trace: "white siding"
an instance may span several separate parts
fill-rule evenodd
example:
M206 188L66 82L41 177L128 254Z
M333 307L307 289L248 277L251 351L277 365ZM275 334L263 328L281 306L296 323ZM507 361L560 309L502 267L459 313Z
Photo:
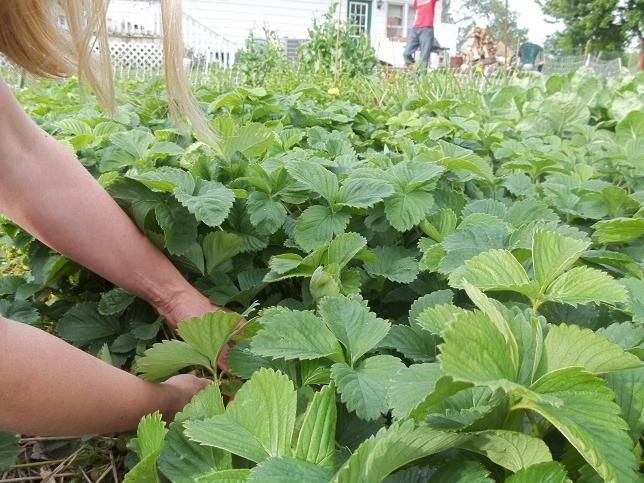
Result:
M280 37L285 37L302 39L307 37L308 28L312 26L314 17L320 18L328 9L331 4L331 0L195 0L183 0L183 6L184 12L239 46L243 45L251 29L256 35L261 35L264 25L276 31Z

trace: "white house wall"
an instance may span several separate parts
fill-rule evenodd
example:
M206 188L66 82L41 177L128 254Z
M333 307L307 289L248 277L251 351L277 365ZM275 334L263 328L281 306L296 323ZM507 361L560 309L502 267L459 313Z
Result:
M334 0L183 0L183 8L185 13L207 28L231 42L238 48L242 47L251 30L258 37L263 37L263 27L276 31L281 38L306 39L315 18L321 18L328 10ZM109 13L110 23L117 25L121 24L138 33L147 31L160 32L160 19L158 5L158 0L111 0ZM388 5L411 5L412 0L385 0L379 9L377 0L372 0L371 5L371 15L370 34L372 44L380 60L395 66L404 66L402 55L406 42L391 41L387 37ZM457 26L440 23L442 2L437 3L435 30L437 38L443 47L449 48L452 54L456 53ZM347 19L348 0L342 0L342 18ZM410 22L413 22L414 11L409 7Z
M280 37L303 39L308 36L308 29L312 26L314 17L321 18L331 4L331 0L305 0L301 1L287 0L183 0L183 6L184 12L239 46L243 45L251 30L257 35L263 35L262 30L264 26L276 31Z

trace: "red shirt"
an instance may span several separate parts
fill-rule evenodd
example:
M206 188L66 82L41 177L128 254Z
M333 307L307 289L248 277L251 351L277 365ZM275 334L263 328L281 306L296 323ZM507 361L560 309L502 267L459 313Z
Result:
M434 27L434 21L436 0L413 0L413 7L416 11L416 18L414 26L416 28Z

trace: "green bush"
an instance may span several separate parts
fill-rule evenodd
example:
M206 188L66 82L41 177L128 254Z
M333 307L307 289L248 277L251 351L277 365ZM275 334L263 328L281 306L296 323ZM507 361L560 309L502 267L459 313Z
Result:
M315 72L322 72L333 73L336 60L336 47L338 32L338 27L336 17L337 4L334 4L324 16L321 22L315 19L313 27L309 30L309 39L298 48L298 58L300 63ZM364 35L356 35L354 26L346 22L342 22L339 27L339 42L338 71L352 75L372 73L378 62L377 58L368 38Z
M266 76L283 65L287 62L282 47L281 42L276 32L264 27L264 38L258 38L251 32L246 40L244 49L239 52L236 64L237 68L242 75L245 83L252 85L258 85L265 81Z

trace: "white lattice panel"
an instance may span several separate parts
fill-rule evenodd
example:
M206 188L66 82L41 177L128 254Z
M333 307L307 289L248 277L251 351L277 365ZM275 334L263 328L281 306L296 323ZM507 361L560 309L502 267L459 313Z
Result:
M155 42L125 41L118 41L112 40L109 47L114 68L134 68L141 69L160 68L163 63L163 50L161 45Z

